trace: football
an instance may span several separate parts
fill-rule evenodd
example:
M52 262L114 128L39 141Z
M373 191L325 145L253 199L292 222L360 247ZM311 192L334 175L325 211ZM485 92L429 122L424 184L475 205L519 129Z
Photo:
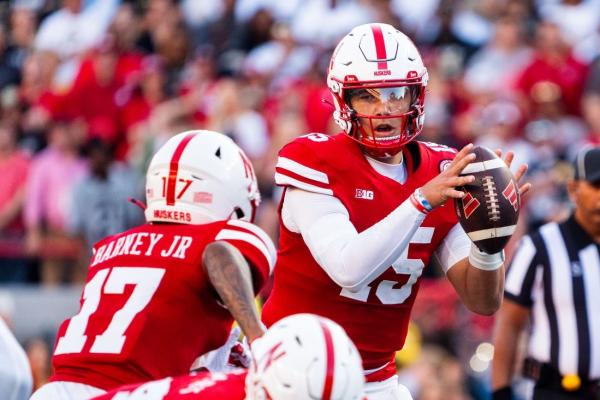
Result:
M472 151L477 157L462 171L461 176L470 175L475 176L475 181L467 185L457 188L465 193L464 198L455 200L455 208L460 224L473 242L480 250L489 254L496 253L502 250L515 230L520 208L520 199L517 182L515 182L513 175L503 160L487 147L475 146Z

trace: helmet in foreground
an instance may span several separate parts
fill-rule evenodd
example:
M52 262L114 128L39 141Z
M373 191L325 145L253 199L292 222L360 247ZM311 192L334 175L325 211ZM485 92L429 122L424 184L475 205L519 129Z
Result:
M241 219L252 221L260 199L256 178L252 165L241 149L228 137L215 131L195 130L178 134L169 139L158 151L151 160L146 177L146 196L147 206L145 214L147 222L166 222L188 224L198 224L227 219Z
M370 152L380 156L393 155L399 152L405 144L414 139L423 130L425 91L428 79L427 70L416 47L407 36L389 24L372 23L358 26L343 38L337 46L331 58L327 79L328 88L332 94L335 107L334 120L348 135L357 141ZM365 106L361 109L351 105L352 99L360 99Z
M257 400L261 399L283 400L287 399L304 400L324 399L331 400L359 400L363 398L364 381L361 358L356 348L343 329L336 323L328 319L310 314L297 314L285 318L272 325L264 336L254 341L252 345L253 361L246 380L246 389L247 399Z

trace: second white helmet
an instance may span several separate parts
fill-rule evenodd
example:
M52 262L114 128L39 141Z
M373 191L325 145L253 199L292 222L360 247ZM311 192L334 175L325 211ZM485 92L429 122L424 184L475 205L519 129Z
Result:
M341 326L331 320L311 314L295 314L282 319L269 328L265 335L252 343L253 362L246 379L246 389L247 399L258 400L268 399L277 400L293 399L300 400L326 399L331 400L359 400L363 398L364 380L361 358L356 348Z
M147 222L167 222L189 224L198 224L227 219L243 219L252 222L260 199L256 178L252 165L241 149L228 137L220 133L202 130L194 130L178 134L169 139L158 151L151 160L146 177L146 196L147 206L145 213Z

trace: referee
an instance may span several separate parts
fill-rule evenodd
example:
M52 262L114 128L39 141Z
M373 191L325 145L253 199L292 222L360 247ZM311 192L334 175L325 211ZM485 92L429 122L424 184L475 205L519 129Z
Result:
M497 315L494 339L495 350L492 368L493 400L512 399L511 384L516 363L519 337L527 325L530 329L529 342L526 351L522 374L535 381L533 399L553 400L558 399L600 400L600 161L600 147L588 147L579 152L574 163L575 177L567 186L569 195L575 206L573 213L567 221L560 223L548 223L532 234L524 237L507 272L504 301Z

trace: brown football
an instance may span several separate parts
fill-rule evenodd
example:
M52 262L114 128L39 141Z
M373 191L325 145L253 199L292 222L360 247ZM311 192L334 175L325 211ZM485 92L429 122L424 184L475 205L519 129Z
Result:
M472 175L476 178L473 183L457 188L467 194L462 198L455 201L455 208L460 224L474 243L480 250L490 254L500 252L507 243L515 230L520 208L520 198L517 185L510 170L502 159L489 149L481 146L475 146L472 151L477 157L462 171L461 175Z

